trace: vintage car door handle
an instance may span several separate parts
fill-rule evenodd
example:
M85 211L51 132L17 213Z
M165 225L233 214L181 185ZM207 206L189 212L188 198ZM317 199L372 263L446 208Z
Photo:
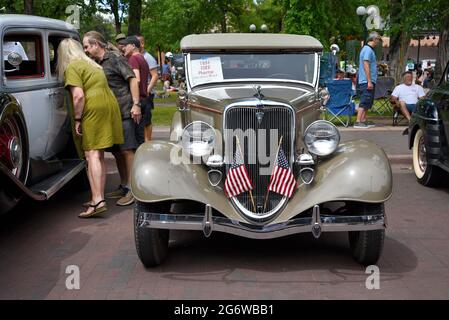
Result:
M62 92L59 90L53 90L55 91L51 91L49 94L50 97L61 95Z

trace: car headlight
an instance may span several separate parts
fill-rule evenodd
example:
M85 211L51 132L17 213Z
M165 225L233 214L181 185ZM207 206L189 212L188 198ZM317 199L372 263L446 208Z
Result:
M214 148L216 136L215 130L208 124L204 122L200 121L194 121L186 126L183 130L182 135L182 147L184 151L193 156L197 157L201 157L210 154Z
M314 154L318 156L326 156L332 154L337 148L340 141L340 135L338 130L335 125L334 125L328 121L322 120L318 120L309 125L305 132L304 136L304 140L309 152Z

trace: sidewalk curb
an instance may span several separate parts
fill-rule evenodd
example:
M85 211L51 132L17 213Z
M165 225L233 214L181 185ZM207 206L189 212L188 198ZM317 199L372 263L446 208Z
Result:
M411 154L387 154L388 160L389 158L390 163L395 164L409 164L411 165L413 161L412 156Z
M344 132L392 132L390 131L397 132L402 132L407 128L409 128L406 126L380 126L371 128L366 128L364 129L360 128L346 127L348 128L342 127L338 127L338 130Z

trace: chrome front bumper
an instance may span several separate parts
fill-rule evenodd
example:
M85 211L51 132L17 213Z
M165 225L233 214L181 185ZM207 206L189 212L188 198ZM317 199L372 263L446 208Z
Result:
M282 223L267 225L256 225L241 222L222 217L212 217L212 206L206 205L205 211L204 215L162 214L157 213L139 212L138 227L145 228L181 230L193 230L202 231L206 237L209 237L213 231L223 232L253 239L269 239L281 237L299 233L311 232L315 238L319 238L322 232L360 231L385 229L387 224L386 216L382 214L372 215L343 216L329 215L321 215L319 205L314 206L312 217L306 217L293 219Z

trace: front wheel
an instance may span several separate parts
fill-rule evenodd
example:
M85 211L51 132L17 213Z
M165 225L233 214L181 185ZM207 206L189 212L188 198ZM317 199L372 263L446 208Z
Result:
M168 254L169 230L161 229L155 229L144 227L139 227L140 223L139 218L144 204L137 202L134 212L134 227L135 243L138 256L145 268L159 266L166 258Z
M354 259L359 263L366 266L374 264L379 260L383 249L385 234L385 230L356 231L352 231L348 232L348 235L351 252ZM354 209L364 215L371 214L384 214L384 204L367 204L361 203L354 206Z
M431 187L435 187L440 185L444 176L445 172L438 167L428 164L427 157L427 151L426 147L424 134L421 128L415 134L412 152L413 154L413 164L414 172L416 176L419 183L425 186Z

